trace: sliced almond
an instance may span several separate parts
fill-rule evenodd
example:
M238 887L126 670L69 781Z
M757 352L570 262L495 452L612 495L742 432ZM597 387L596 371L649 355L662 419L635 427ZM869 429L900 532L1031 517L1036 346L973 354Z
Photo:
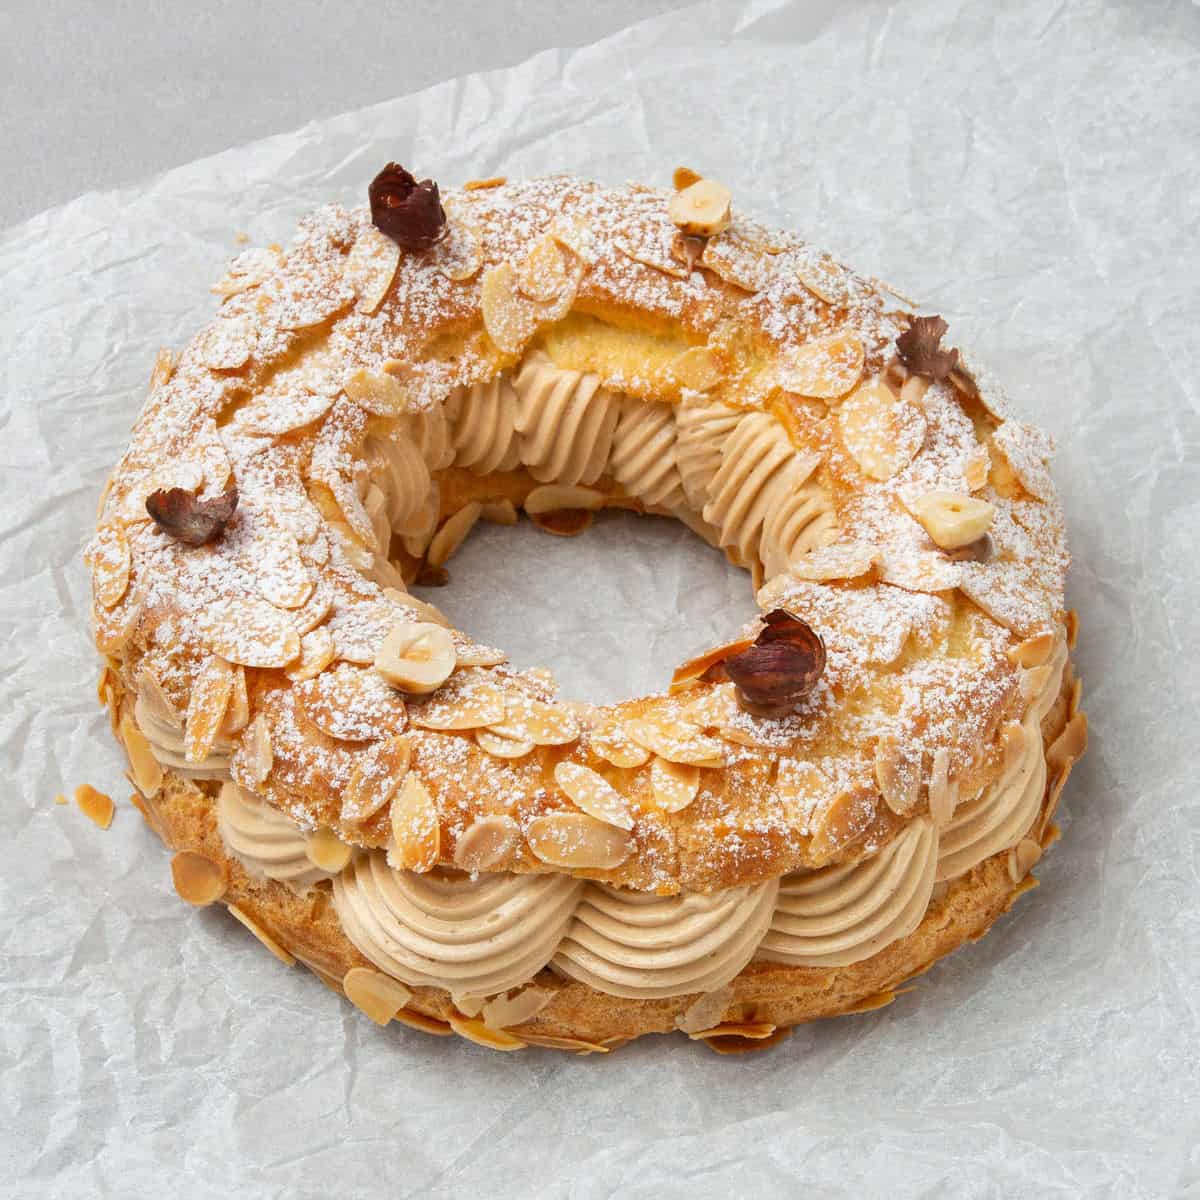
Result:
M110 797L87 784L83 784L75 789L74 796L77 805L84 815L101 829L108 829L112 822L115 811L115 805Z
M152 798L158 793L163 777L163 768L154 756L149 743L135 723L130 713L126 711L122 716L118 727L120 736L128 755L135 785L144 796Z
M968 459L964 467L964 477L969 490L973 492L980 490L986 485L990 471L990 457L986 447L981 445L977 447Z
M339 663L314 678L294 685L293 692L308 719L321 731L336 739L350 741L372 741L402 733L407 723L407 710L403 698L373 671L345 663Z
M543 532L560 537L576 537L584 533L594 523L594 512L583 509L564 509L542 513L530 514L530 521Z
M344 269L347 280L356 293L358 310L369 315L374 314L382 305L391 287L399 266L400 248L398 244L373 226L367 226L358 235L346 258Z
M958 783L949 779L950 751L945 747L940 747L934 752L928 791L928 799L930 815L935 825L940 829L944 828L952 818L958 799Z
M224 894L228 885L227 871L224 865L197 851L185 850L175 854L170 863L173 882L177 894L186 902L198 907L206 906L220 899Z
M406 1008L397 1012L394 1018L397 1022L407 1026L435 1036L451 1037L454 1033L449 1024L445 1022L410 1008Z
M507 176L495 176L470 180L463 184L463 190L468 191L483 190L495 188L501 186L507 182Z
M487 270L483 276L481 292L481 308L485 331L496 347L504 354L513 355L519 353L536 330L540 317L539 308L519 295L516 269L509 263L502 263Z
M209 757L218 734L233 688L233 672L230 663L216 654L207 657L193 678L187 713L184 741L187 761L191 763L202 763Z
M580 764L564 761L557 765L554 772L555 781L579 809L598 820L625 830L631 830L634 825L634 818L627 801L597 772Z
M687 1034L691 1040L707 1040L715 1038L735 1037L753 1040L765 1040L775 1033L777 1027L773 1024L752 1022L731 1022L721 1024L708 1029Z
M511 499L504 498L500 499L482 502L480 508L480 519L490 523L509 526L517 524L518 518L516 508Z
M1056 772L1077 761L1086 750L1088 743L1088 722L1085 714L1078 710L1067 723L1060 734L1046 751L1046 760L1049 770Z
M1079 630L1079 618L1076 610L1072 609L1066 613L1066 630L1068 649L1072 651L1076 648Z
M554 998L555 993L549 988L530 985L511 995L498 996L483 1005L481 1013L484 1024L491 1029L508 1029L525 1023L544 1009Z
M229 662L251 667L272 668L285 667L297 658L300 652L300 636L291 620L283 613L265 600L235 597L216 600L205 608L199 618L201 628L215 652Z
M996 508L989 502L970 496L941 491L922 494L905 505L939 547L948 551L969 545L985 535L991 526Z
M724 745L720 740L707 736L694 727L679 721L656 718L635 718L626 724L626 732L631 740L662 758L677 764L713 767L723 765Z
M660 810L668 812L678 812L688 807L694 800L698 792L699 782L699 767L674 763L656 757L651 764L651 785L655 803Z
M316 677L333 661L336 653L333 635L327 627L322 626L312 630L302 636L299 659L284 672L294 682L298 682Z
M880 556L880 548L866 541L850 541L832 544L812 550L790 561L787 567L788 574L797 579L820 582L836 579L855 579L867 574L876 566Z
M245 668L239 665L232 665L232 687L228 703L219 730L219 736L226 738L231 738L245 728L249 720L249 700L245 672Z
M732 656L740 653L753 645L755 638L751 636L741 638L706 650L683 663L673 673L670 688L672 694L688 690L695 681L701 678L715 666Z
M397 417L406 413L408 405L406 393L401 383L394 375L384 372L373 372L365 368L358 368L344 379L343 388L348 398L373 415L384 417Z
M731 215L731 194L728 188L713 180L701 178L676 192L668 204L668 217L685 235L709 237L720 234L729 226Z
M672 177L673 189L678 192L683 190L702 180L703 176L689 167L681 166L675 168Z
M458 838L454 853L454 865L463 870L474 872L490 870L510 864L519 846L521 834L520 827L515 819L507 815L499 814L479 818Z
M527 496L523 506L526 512L532 516L563 510L599 510L604 504L604 493L585 487L549 484L534 488Z
M865 359L864 348L858 336L852 332L843 332L810 340L788 354L780 365L779 382L784 389L799 395L825 399L835 399L848 393L860 379Z
M589 264L594 262L597 255L596 240L591 227L576 218L558 214L551 222L547 229L548 235L575 255L582 263Z
M375 670L392 685L412 694L427 694L436 690L451 676L456 664L456 653L452 635L444 626L427 622L397 622L386 636L375 658Z
M482 511L482 505L478 502L470 502L461 508L445 521L433 538L426 554L426 560L431 566L438 567L448 561L461 545L479 519Z
M388 861L396 868L421 873L429 872L438 863L441 843L440 818L438 808L430 793L419 777L410 771L392 800L390 815L392 846Z
M342 795L341 821L351 823L360 823L370 818L390 800L407 775L411 760L411 742L406 736L396 736L376 743L360 757Z
M534 243L529 252L518 268L516 279L519 290L530 299L541 302L554 301L570 288L571 284L564 265L562 252L553 237L545 236Z
M562 1050L575 1053L581 1057L594 1053L606 1054L629 1039L606 1039L606 1044L590 1042L580 1039L537 1034L522 1034L527 1044L544 1048Z
M314 866L331 874L335 874L343 869L349 862L353 854L353 847L340 839L332 829L320 828L305 839L305 855Z
M1024 669L1030 669L1042 666L1050 657L1056 642L1056 634L1051 631L1044 631L1022 641L1007 652L1010 660Z
M225 275L209 289L226 300L260 285L283 264L283 255L276 247L248 249L237 255L230 263Z
M467 641L460 634L460 639L456 644L456 660L458 665L464 667L483 667L498 666L508 661L507 656L502 650Z
M296 538L285 531L278 531L261 549L254 568L260 593L274 606L285 609L300 609L314 590L315 582L304 564Z
M504 1052L510 1052L525 1048L526 1043L516 1037L499 1030L488 1027L482 1020L451 1015L449 1023L454 1032L466 1039L486 1048Z
M626 735L621 725L615 723L605 729L593 729L589 734L589 746L598 755L615 766L622 768L634 768L644 765L651 758L651 751L635 742Z
M501 736L519 741L529 741L537 745L567 745L580 737L580 726L574 715L563 708L523 695L508 695L505 704L505 719L490 726L491 731Z
M894 737L884 736L877 743L875 757L875 776L881 793L888 807L899 816L908 816L915 810L918 801L920 780L919 770L910 757L904 755Z
M551 813L534 819L526 831L526 839L532 853L543 863L568 869L612 869L621 865L632 853L633 842L628 833L585 813L564 811Z
M463 221L453 219L448 226L448 236L439 244L435 268L453 282L464 282L475 277L482 266L483 258L479 235L474 227Z
M486 752L494 757L511 760L523 758L535 750L535 743L529 739L517 739L500 734L488 729L476 729L475 734L476 743Z
M356 1007L378 1025L385 1026L412 1000L413 992L398 980L368 967L355 967L346 972L341 983L342 992Z
M265 714L260 714L249 724L240 749L240 756L247 782L253 785L261 784L268 776L273 764L273 751L269 724Z
M837 418L843 442L862 471L871 479L882 481L890 479L905 467L920 450L926 434L926 421L920 409L903 401L881 380L873 380L856 389L838 408Z
M1018 845L1009 852L1008 859L1009 874L1013 883L1018 883L1026 877L1039 860L1042 854L1042 845L1037 841L1030 838L1024 838Z
M727 985L714 991L703 994L686 1009L683 1014L676 1017L675 1025L684 1032L691 1033L713 1028L720 1024L722 1015L734 1000L735 992L732 985Z
M198 336L195 343L197 354L201 363L211 370L235 370L244 366L251 356L254 340L254 333L250 318L246 316L218 318Z
M295 964L295 957L289 952L259 924L243 910L235 905L231 904L226 907L230 913L282 962L289 967Z
M92 571L93 593L97 603L109 610L121 601L128 588L131 572L131 553L127 538L122 527L117 524L110 524L99 529L89 548L89 557Z
M722 381L724 373L719 357L710 346L693 346L673 359L669 368L672 375L681 386L697 392L705 392L710 390Z
M489 680L482 671L473 676L464 671L455 676L449 685L423 704L413 707L412 722L417 727L447 731L478 729L498 725L503 721L505 713L505 695L501 688Z

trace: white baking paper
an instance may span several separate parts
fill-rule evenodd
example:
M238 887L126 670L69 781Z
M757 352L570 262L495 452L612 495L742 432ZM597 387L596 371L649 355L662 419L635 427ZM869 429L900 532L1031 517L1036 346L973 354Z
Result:
M0 471L0 738L9 779L0 907L0 1194L22 1197L622 1196L1166 1197L1200 1194L1198 660L1200 152L1200 9L1189 3L792 3L746 0L700 5L579 50L544 53L511 70L471 77L201 161L116 193L87 195L3 234ZM774 1052L730 1061L680 1039L649 1039L602 1060L531 1051L508 1056L367 1022L301 969L286 971L220 911L191 912L172 893L165 852L127 802L121 762L94 698L96 659L86 629L88 582L79 560L100 487L139 408L156 347L182 344L214 309L208 290L243 230L257 243L287 240L297 217L330 197L356 202L380 164L393 157L443 181L560 170L665 183L676 163L694 164L730 184L737 204L798 230L947 315L954 341L973 347L1008 385L1019 409L1055 433L1075 556L1070 592L1083 626L1078 658L1094 742L1066 792L1063 841L1036 870L1042 885L984 940L937 966L886 1011L802 1029ZM655 521L610 520L588 539L554 542L527 529L486 531L452 562L453 585L437 599L483 638L507 644L520 664L550 663L571 692L601 700L660 682L679 657L750 612L749 584L698 543ZM121 801L107 833L52 798L87 781Z

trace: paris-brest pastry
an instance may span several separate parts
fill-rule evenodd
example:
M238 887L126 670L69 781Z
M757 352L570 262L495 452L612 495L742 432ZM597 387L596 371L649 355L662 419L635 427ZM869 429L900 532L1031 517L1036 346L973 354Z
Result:
M217 315L180 353L161 352L129 448L111 476L90 547L95 641L106 662L100 685L147 821L171 849L175 888L191 904L220 903L285 964L304 964L370 1016L511 1051L532 1045L601 1053L644 1033L678 1031L726 1052L768 1046L800 1021L882 1007L900 984L990 926L1033 882L1029 871L1058 834L1054 809L1088 730L1069 656L1076 630L1062 593L1069 560L1045 434L1012 416L997 384L948 345L941 317L924 316L799 238L749 220L719 183L680 169L673 191L556 178L476 181L448 194L389 163L359 209L330 205L304 220L289 247L245 250L216 284ZM659 693L600 707L561 696L548 670L515 671L502 652L454 629L408 586L445 579L445 564L476 523L530 521L551 534L579 534L606 507L677 518L749 573L762 617L678 667Z

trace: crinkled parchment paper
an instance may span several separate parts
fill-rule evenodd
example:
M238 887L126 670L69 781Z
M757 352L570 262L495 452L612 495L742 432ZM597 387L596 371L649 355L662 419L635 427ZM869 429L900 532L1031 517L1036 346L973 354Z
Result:
M704 4L578 51L543 54L511 70L469 78L201 161L118 193L86 196L3 234L0 604L3 620L0 731L7 769L7 848L0 883L0 1193L18 1196L745 1196L1183 1196L1200 1190L1197 724L1200 338L1196 336L1200 152L1200 10L1188 3L747 3ZM1038 868L1041 884L988 938L936 967L886 1011L803 1029L770 1054L727 1061L679 1040L650 1039L605 1059L490 1052L366 1022L300 969L286 971L221 912L190 912L171 892L166 854L127 803L121 764L94 698L96 662L86 630L87 579L78 559L105 473L122 451L158 345L181 345L214 308L207 292L242 229L257 243L287 239L297 216L331 196L354 202L389 157L445 180L562 170L665 182L677 162L697 164L732 185L735 199L919 297L1006 380L1019 408L1054 432L1076 559L1070 589L1083 626L1079 660L1094 744L1067 789L1064 840ZM704 548L662 523L611 520L590 538L562 544L525 530L490 530L453 563L446 608L523 663L548 661L570 690L600 699L661 682L678 657L749 612L749 585ZM121 801L107 834L52 797L87 780Z

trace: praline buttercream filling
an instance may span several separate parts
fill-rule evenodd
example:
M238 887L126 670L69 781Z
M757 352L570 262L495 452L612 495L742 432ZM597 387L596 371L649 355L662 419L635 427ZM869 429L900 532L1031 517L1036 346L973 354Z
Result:
M135 722L146 738L153 756L162 765L186 778L224 780L228 778L233 745L226 740L218 738L209 754L200 762L191 762L187 759L183 729L160 716L140 695L136 700L134 712Z
M959 805L943 830L928 816L917 817L878 853L857 863L838 865L707 895L654 896L559 875L464 874L440 869L425 875L391 870L382 852L363 854L333 878L333 902L346 937L378 968L411 985L439 986L456 994L495 994L526 983L545 966L608 994L644 999L713 991L730 982L752 959L818 967L841 966L866 959L914 930L925 914L937 881L952 879L1020 841L1040 811L1046 771L1039 724L1058 693L1067 652L1060 639L1020 728L1020 740L996 780L975 797ZM304 836L287 818L230 784L222 792L221 831L231 852L257 873L301 886L329 876L323 872L304 873Z

